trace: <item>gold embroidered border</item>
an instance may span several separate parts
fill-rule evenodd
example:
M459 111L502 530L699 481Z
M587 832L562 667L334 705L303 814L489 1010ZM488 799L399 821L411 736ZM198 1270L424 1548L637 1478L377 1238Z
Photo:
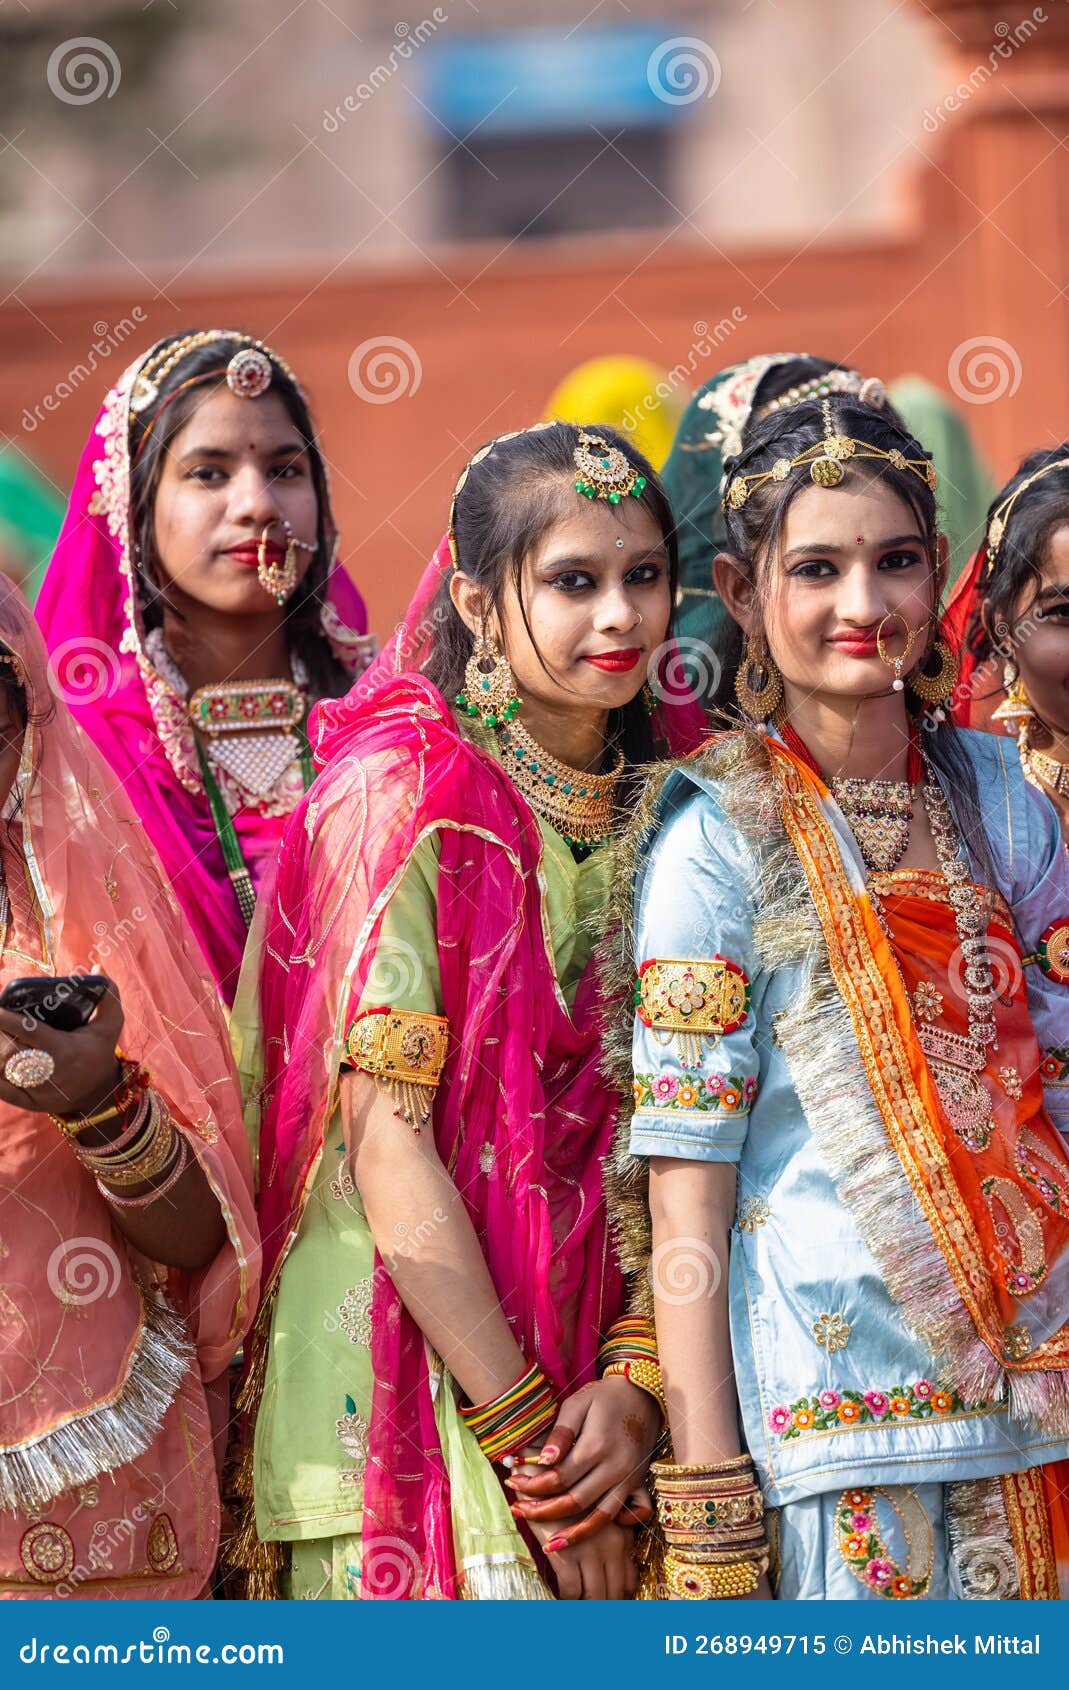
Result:
M1059 1600L1057 1561L1054 1553L1041 1469L1029 1469L1018 1473L1003 1475L1000 1480L1020 1582L1020 1600Z

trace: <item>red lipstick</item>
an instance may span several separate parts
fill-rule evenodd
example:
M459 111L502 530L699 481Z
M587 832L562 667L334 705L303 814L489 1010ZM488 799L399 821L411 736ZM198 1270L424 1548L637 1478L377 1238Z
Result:
M829 637L828 643L845 653L862 657L878 655L877 630L874 628L870 630L849 630Z
M589 655L584 660L593 666L608 673L627 672L634 668L642 656L641 648L627 648L619 650Z
M259 566L260 556L259 542L245 542L228 549L226 554L232 557L234 561L243 567L254 569ZM264 550L265 560L270 563L279 563L283 556L283 549L275 543L268 543Z

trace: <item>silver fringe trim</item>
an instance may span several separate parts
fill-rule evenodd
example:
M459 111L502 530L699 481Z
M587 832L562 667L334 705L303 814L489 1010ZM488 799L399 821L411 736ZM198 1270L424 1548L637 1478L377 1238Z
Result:
M996 1478L951 1483L946 1486L945 1515L949 1540L951 1571L964 1600L1021 1600L1020 1576L1000 1479Z
M488 1555L464 1559L461 1599L474 1600L553 1600L550 1592L532 1564L510 1555Z
M92 1408L32 1442L0 1450L0 1508L19 1512L41 1511L56 1495L104 1474L140 1455L152 1444L195 1354L184 1321L165 1304L145 1294L142 1336L117 1399Z

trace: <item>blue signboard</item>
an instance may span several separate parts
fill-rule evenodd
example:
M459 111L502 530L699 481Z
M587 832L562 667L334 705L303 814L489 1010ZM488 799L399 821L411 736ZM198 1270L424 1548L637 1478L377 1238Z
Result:
M439 121L454 132L502 135L573 130L589 126L664 127L685 118L719 82L720 68L712 46L685 33L685 27L663 22L655 25L579 26L567 35L547 30L525 30L492 35L446 34L427 42L419 54L420 97Z

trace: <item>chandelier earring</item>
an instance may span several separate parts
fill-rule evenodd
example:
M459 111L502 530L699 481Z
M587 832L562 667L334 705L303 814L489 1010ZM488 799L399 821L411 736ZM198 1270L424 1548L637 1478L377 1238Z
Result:
M746 640L744 658L735 675L735 692L740 706L745 715L754 722L763 723L771 716L784 697L782 677L768 649L766 640L762 634L748 633Z
M948 642L940 636L935 639L929 652L910 673L908 684L913 693L926 704L939 705L952 695L957 683L960 666L958 656ZM938 666L933 674L929 674L926 666L934 657Z
M505 653L484 633L480 633L465 668L464 689L456 695L455 702L470 718L478 718L484 726L492 728L512 721L521 708L521 702L516 694L515 681Z

